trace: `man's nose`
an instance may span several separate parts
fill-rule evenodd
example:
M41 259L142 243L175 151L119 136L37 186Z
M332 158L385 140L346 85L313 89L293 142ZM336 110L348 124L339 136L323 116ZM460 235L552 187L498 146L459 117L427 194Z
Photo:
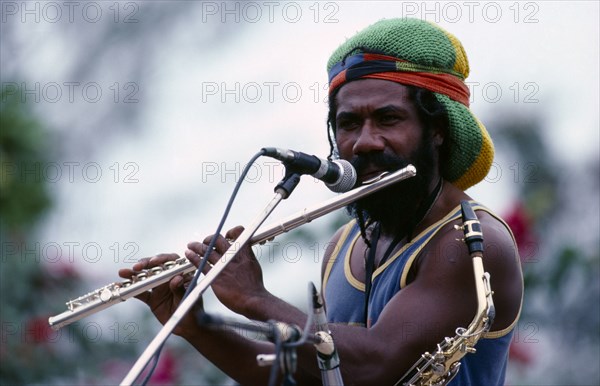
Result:
M376 128L374 128L370 120L366 120L364 124L356 141L353 146L353 153L356 155L361 154L365 154L373 152L380 152L384 150L385 146L385 141L383 137Z

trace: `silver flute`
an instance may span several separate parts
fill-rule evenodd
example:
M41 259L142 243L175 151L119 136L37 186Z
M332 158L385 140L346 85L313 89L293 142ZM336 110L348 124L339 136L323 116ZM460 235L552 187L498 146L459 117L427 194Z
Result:
M70 301L66 302L67 311L47 319L51 328L57 330L76 321L105 309L158 286L170 280L177 275L193 275L197 268L184 257L136 274L130 279L121 282L109 284ZM385 173L371 180L364 182L362 186L334 197L324 202L309 208L304 209L276 223L269 226L263 231L254 235L250 241L251 245L264 243L283 233L287 232L333 211L341 208L361 198L402 180L415 176L417 172L414 166L409 165L393 173Z

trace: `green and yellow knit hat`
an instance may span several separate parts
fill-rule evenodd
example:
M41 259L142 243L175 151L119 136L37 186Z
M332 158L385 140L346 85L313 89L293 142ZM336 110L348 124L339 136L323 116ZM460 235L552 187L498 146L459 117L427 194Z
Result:
M442 176L464 191L481 181L488 174L494 155L494 147L486 128L469 109L469 90L464 82L469 73L469 65L463 46L457 38L435 24L417 19L402 18L398 19L382 20L359 32L336 49L328 61L327 68L329 75L329 94L331 95L344 84L353 80L367 78L389 80L430 90L447 111L449 125L447 138L448 144L448 159L442 161Z

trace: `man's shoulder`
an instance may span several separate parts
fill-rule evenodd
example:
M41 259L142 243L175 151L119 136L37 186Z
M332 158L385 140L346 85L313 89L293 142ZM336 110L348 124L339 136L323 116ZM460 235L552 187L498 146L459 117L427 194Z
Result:
M437 276L454 277L460 280L467 276L466 272L471 272L471 259L466 245L463 240L464 234L462 230L456 228L462 225L463 221L460 215L460 204L447 212L447 215L438 221L439 227L422 248L416 262L415 271L430 272ZM511 278L520 277L521 271L518 249L511 231L507 224L495 213L479 203L471 201L472 206L481 225L484 243L483 262L485 268L490 274L495 276L502 282Z
M492 288L495 294L494 299L499 311L494 330L510 326L519 313L522 297L522 274L518 250L510 228L496 213L474 202L475 212L481 225L484 242L484 248L482 261L486 272L490 274ZM434 275L439 280L449 280L458 285L462 280L469 284L472 274L472 262L465 244L462 240L462 231L456 230L453 225L461 225L463 220L459 217L444 225L423 251L421 270Z
M493 231L492 238L495 238L501 235L504 242L514 245L514 238L508 224L496 212L480 202L473 199L463 193L461 198L455 196L444 204L444 209L437 212L437 217L431 222L442 225L438 233L440 236L450 231L455 231L455 225L462 225L461 208L461 201L468 201L476 215L483 228L487 228Z
M321 270L322 270L321 274L324 275L326 267L329 261L333 254L337 252L339 247L339 243L342 237L349 232L352 228L356 226L356 220L352 219L347 222L339 227L331 238L327 244L324 252L322 265Z
M488 253L488 255L492 256L497 254L514 259L518 262L518 251L514 237L510 228L506 222L502 218L492 211L486 208L485 209L477 210L476 213L481 224L484 241L484 246Z

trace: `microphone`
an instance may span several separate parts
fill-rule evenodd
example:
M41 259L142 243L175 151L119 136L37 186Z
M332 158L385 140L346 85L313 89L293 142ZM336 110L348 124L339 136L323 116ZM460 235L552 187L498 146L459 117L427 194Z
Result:
M329 161L321 159L316 156L281 148L268 147L262 149L265 155L282 161L286 167L297 173L308 174L324 182L331 191L338 193L346 192L352 189L356 183L357 177L355 169L348 161L342 160Z

